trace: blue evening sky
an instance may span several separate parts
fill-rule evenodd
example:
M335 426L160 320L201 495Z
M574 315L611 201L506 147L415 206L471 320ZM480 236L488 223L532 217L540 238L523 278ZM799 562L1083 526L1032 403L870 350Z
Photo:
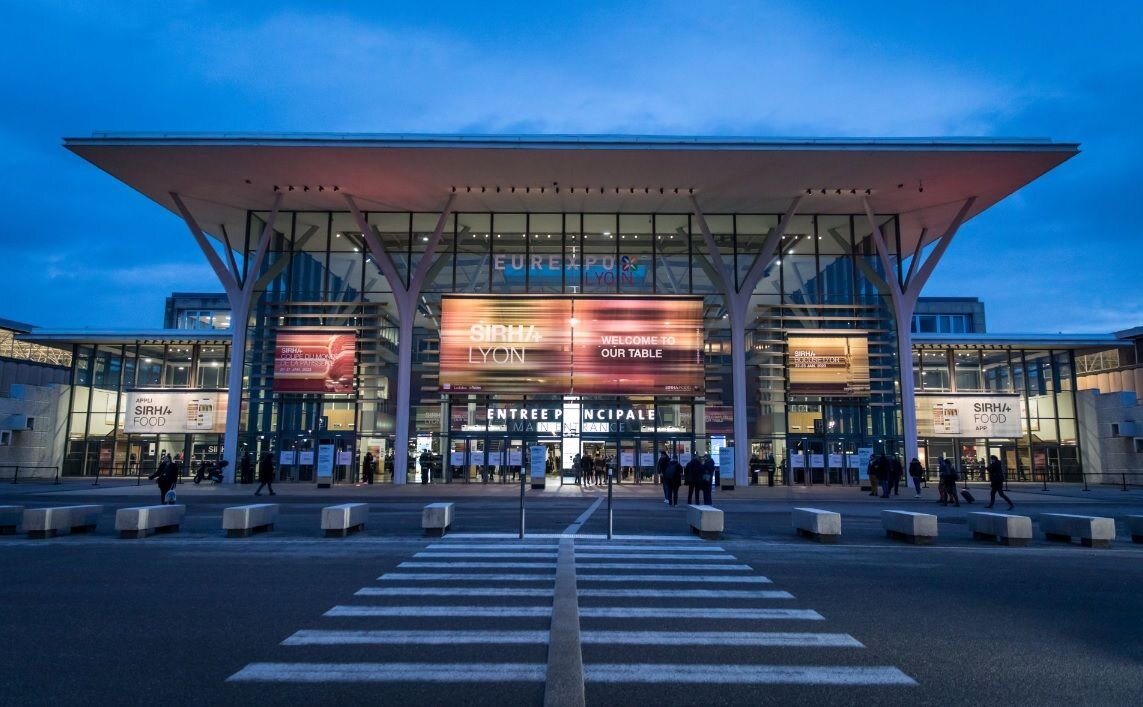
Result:
M963 227L923 294L978 296L984 300L991 332L1107 332L1143 324L1143 242L1134 211L1143 207L1143 53L1139 51L1143 2L862 3L580 2L275 2L2 0L0 4L0 209L0 236L7 262L0 283L0 316L51 328L149 328L161 326L163 298L172 291L219 291L218 283L180 220L61 148L61 138L101 131L215 131L501 133L609 133L774 136L968 136L1041 137L1082 143L1082 154Z

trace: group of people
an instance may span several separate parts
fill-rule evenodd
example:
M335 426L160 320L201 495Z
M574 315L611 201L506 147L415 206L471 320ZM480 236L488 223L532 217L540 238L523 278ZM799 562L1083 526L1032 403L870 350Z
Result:
M900 460L895 456L889 457L883 454L875 457L871 460L868 469L871 490L870 495L888 499L891 490L894 495L898 495L898 485L902 470ZM960 476L954 464L947 458L940 458L938 462L938 480L939 504L960 507L960 494L957 488ZM1004 491L1006 472L998 457L993 454L986 468L987 477L990 484L990 501L985 508L993 508L997 494L1009 504L1009 510L1014 509L1014 504ZM918 458L914 457L909 464L908 473L917 498L921 497L921 485L925 475L925 470ZM972 502L971 495L966 500Z
M613 467L613 457L609 456L602 457L589 452L584 454L578 453L573 457L573 471L575 475L575 483L585 487L589 486L606 484L609 472Z
M903 473L903 467L899 457L895 455L892 457L882 454L874 457L870 460L867 470L871 490L869 495L888 499L891 490L893 495L899 495L899 487L900 479ZM917 490L919 496L919 484L914 482Z
M655 466L663 488L664 503L671 506L678 506L679 488L685 483L688 487L687 503L712 505L712 488L717 482L717 468L710 454L692 456L685 466L680 463L677 455L670 457L663 450Z

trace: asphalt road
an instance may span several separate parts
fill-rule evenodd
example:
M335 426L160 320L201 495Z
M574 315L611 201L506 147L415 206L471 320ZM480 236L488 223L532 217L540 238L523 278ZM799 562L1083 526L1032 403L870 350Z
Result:
M632 704L1140 704L1143 700L1143 550L1123 533L1110 551L1045 543L1041 535L1024 549L971 541L964 523L969 508L942 508L928 499L871 499L845 489L715 492L729 531L721 541L696 541L686 529L683 508L664 507L653 487L618 489L614 498L614 540L606 541L607 511L605 490L528 492L525 540L519 540L519 491L502 487L313 490L282 487L280 520L273 531L246 539L222 538L221 508L250 500L244 487L179 489L189 511L181 533L121 541L113 532L114 509L151 501L151 489L71 487L0 489L0 503L39 506L95 502L106 506L96 534L33 541L19 535L0 538L0 704L331 704L343 702L542 704L558 535L574 529L584 697L588 705ZM1075 512L1118 517L1143 511L1139 495L1058 491L1049 496L1029 490L1014 495L1020 513ZM878 512L887 507L938 513L940 536L933 546L912 546L884 538ZM791 535L788 510L798 504L842 511L844 537L838 545L819 545ZM370 501L372 515L364 533L341 540L318 537L320 506L348 500ZM457 525L443 541L420 536L419 508L432 499L457 503Z

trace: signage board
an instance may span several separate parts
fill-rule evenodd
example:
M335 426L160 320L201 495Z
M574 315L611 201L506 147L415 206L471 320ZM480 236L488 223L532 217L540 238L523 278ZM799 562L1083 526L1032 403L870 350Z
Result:
M302 466L312 466L314 463L314 450L303 450L298 453L298 464Z
M615 395L694 394L704 387L702 299L691 297L631 298L599 297L480 297L444 296L441 305L440 391L447 393L536 393Z
M335 446L331 444L324 444L318 446L317 464L315 476L318 487L328 487L332 482L335 453Z
M724 489L734 486L736 480L734 470L734 446L722 446L718 451L719 471L720 483Z
M799 468L805 468L805 454L798 452L793 452L789 454L790 469Z
M291 466L295 464L295 460L296 456L294 451L282 451L280 457L280 466Z
M870 389L870 377L868 343L866 336L810 335L789 336L787 341L789 381L789 394L794 395L843 397L868 396Z
M530 467L530 475L533 485L539 484L543 486L546 472L547 448L543 445L535 445L530 447L529 455Z
M858 448L858 475L859 481L868 481L868 470L873 454L873 447Z
M919 436L934 437L1016 438L1022 437L1021 420L1021 398L1017 395L983 396L958 396L916 396L917 431Z
M281 328L276 333L273 378L273 391L280 393L353 393L356 364L356 332L350 329L307 329Z
M348 466L353 464L353 450L342 450L337 453L337 465L342 466Z
M126 414L124 424L124 432L131 434L160 433L175 434L199 432L225 433L228 394L224 392L169 392L127 391L126 396Z

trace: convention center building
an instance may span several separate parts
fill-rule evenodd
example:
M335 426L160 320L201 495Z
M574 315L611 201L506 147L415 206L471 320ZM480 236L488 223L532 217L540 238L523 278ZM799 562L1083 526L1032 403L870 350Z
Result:
M167 450L190 462L216 455L228 459L231 480L240 459L272 452L284 477L318 483L358 478L366 452L379 460L377 476L395 483L504 479L508 473L553 479L571 473L577 455L593 455L625 482L647 479L660 455L712 454L725 485L744 485L769 469L800 482L853 482L873 454L951 458L967 472L994 453L1013 469L1065 479L1079 473L1075 360L1078 353L1117 345L1113 337L1008 337L977 333L955 315L923 320L917 296L964 223L1077 154L1079 146L1040 139L772 139L600 136L245 135L98 134L64 141L66 148L183 220L225 292L225 320L204 309L183 318L184 328L133 332L32 332L23 339L72 351L72 384L62 446L64 475L139 471Z

